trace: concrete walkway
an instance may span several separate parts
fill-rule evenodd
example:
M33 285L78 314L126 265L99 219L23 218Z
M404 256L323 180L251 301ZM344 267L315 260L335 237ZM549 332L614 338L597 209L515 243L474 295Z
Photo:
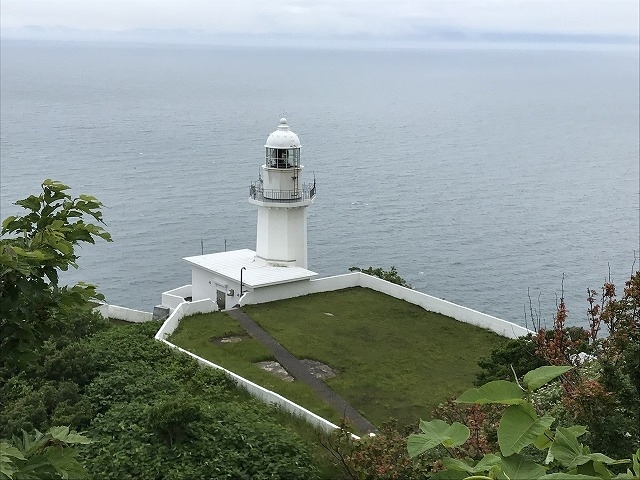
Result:
M308 385L317 395L343 415L361 433L377 432L376 428L340 396L321 380L311 374L307 366L295 357L247 315L239 309L233 309L226 312L240 323L250 336L264 344L272 353L278 362L296 379Z

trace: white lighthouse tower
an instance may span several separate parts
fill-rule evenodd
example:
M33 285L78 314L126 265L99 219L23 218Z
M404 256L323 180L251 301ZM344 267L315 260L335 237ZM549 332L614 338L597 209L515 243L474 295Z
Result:
M301 146L298 136L290 128L283 117L276 131L270 134L265 145L266 153L265 162L261 167L259 179L251 184L249 202L258 207L256 259L270 266L307 268L307 223L306 208L313 203L316 191L315 180L312 185L302 183Z
M251 302L288 298L308 291L308 282L318 274L307 269L307 225L306 208L313 202L316 191L315 184L303 184L301 179L303 168L300 162L300 142L297 135L290 130L286 120L282 118L278 127L267 139L265 164L261 165L259 179L251 184L249 201L258 207L256 251L245 249L199 255L185 258L192 268L192 284L163 293L163 305L174 309L177 302L189 297L192 302L207 301L215 302L218 309L225 310L237 305L247 294Z

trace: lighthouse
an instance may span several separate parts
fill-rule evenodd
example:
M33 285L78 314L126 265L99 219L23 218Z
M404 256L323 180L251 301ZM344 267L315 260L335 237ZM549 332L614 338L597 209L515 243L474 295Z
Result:
M308 293L310 280L318 274L307 269L307 223L306 208L313 203L316 192L315 182L308 184L302 183L301 145L298 137L288 126L286 119L282 118L276 130L267 137L265 160L261 166L258 180L251 183L249 190L249 202L258 208L256 250L244 249L199 255L183 258L191 265L192 283L171 291L163 293L163 305L170 308L187 298L195 305L199 302L214 302L218 310L226 310L246 300L248 294L250 302L259 302L267 299L288 298L295 295Z
M280 123L275 131L269 135L265 144L265 163L261 166L259 178L251 184L249 202L257 206L258 210L257 223L256 259L270 266L287 267L293 266L307 268L307 207L313 203L316 192L315 178L312 184L306 184L301 181L304 167L301 163L301 146L299 138L290 128L285 118L281 118Z

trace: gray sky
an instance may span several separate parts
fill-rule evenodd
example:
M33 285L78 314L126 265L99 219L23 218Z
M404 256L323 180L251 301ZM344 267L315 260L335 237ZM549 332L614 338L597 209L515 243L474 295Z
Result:
M115 31L145 28L199 30L214 34L237 33L258 33L365 34L385 36L409 35L439 28L467 29L483 31L513 33L603 34L639 35L639 0L208 0L1 0L0 5L0 24L3 29L27 26L56 26Z

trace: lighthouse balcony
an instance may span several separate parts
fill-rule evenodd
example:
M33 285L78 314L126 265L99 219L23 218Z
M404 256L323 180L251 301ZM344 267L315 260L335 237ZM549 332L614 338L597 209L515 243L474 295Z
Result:
M270 204L270 206L293 206L292 204L296 204L295 206L305 206L311 204L316 194L316 184L303 184L301 188L290 190L284 190L264 189L261 181L251 183L249 201L252 203L260 205Z

